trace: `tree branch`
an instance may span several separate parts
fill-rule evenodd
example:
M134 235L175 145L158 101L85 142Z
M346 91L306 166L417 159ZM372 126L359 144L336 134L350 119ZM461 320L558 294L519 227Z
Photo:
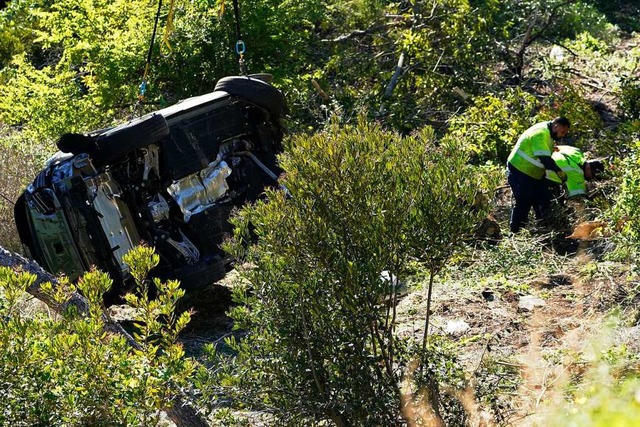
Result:
M578 0L568 0L564 2L556 4L552 9L545 22L537 32L533 33L533 29L537 20L534 16L529 20L530 21L519 49L516 55L516 61L514 69L516 75L518 79L522 78L524 66L524 58L527 48L535 41L539 38L542 38L544 33L550 26L554 22L556 15L560 8L572 3L574 3Z
M333 39L322 39L321 42L328 42L337 43L344 42L351 39L364 36L384 30L390 28L409 25L413 22L410 21L398 21L376 25L368 28L364 30L355 30L351 33L345 34Z
M404 71L404 65L405 55L402 51L398 60L394 73L387 86L383 95L383 100L380 107L379 111L379 115L382 116L384 115L386 111L385 100L388 100L391 96L397 84L399 78Z
M546 21L540 30L533 35L531 37L528 44L529 45L534 41L542 36L542 35L549 27L553 22L557 13L560 8L572 3L574 3L578 0L568 0L558 4L553 7Z

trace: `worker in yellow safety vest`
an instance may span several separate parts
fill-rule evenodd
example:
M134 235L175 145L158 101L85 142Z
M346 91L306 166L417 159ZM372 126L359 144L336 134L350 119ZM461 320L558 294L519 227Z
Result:
M554 161L567 176L566 182L564 183L567 189L567 197L573 197L587 194L586 181L595 178L604 171L604 163L600 160L591 160L587 161L584 153L576 147L565 145L558 145L552 154L552 158ZM562 181L554 171L547 171L546 176L548 180L557 184L562 184Z
M552 158L555 143L566 136L570 127L570 121L564 117L557 117L551 121L538 123L523 132L509 156L507 162L507 176L515 201L510 220L510 228L513 233L517 232L527 223L529 212L532 208L538 220L543 219L551 204L551 193L546 179L546 171L554 171L563 183L567 180L567 175L555 162Z

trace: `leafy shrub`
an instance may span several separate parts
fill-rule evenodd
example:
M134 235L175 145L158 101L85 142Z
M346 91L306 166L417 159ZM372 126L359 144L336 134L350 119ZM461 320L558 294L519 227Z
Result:
M626 0L594 0L593 5L609 19L609 21L626 31L631 32L640 30L640 20L637 19L640 14L640 9L636 2L630 2Z
M614 239L619 245L617 253L618 256L623 255L627 249L632 249L630 256L640 248L640 214L638 207L640 204L640 176L637 172L640 165L640 140L636 139L631 147L631 150L625 158L619 160L615 165L615 171L617 175L618 185L618 190L614 197L615 204L606 214L610 218L613 228L618 232L613 235Z
M37 14L32 13L36 8L41 7L44 1L34 1L15 0L3 3L3 7L0 11L0 70L10 63L14 55L25 53L36 55L33 42L37 37L36 31L39 27Z
M560 8L556 21L553 26L551 35L560 38L575 38L580 35L589 34L594 39L607 39L614 30L614 28L609 22L604 14L591 4L581 1L567 4Z
M7 268L0 268L0 380L3 386L0 392L0 424L16 426L46 425L143 426L158 425L160 410L170 405L172 397L183 387L194 368L193 363L185 358L181 346L176 343L176 335L190 319L187 313L177 317L173 313L176 301L183 293L175 282L162 283L155 281L159 291L158 300L152 301L144 296L127 298L140 313L136 323L136 336L142 348L134 349L121 337L104 333L103 311L101 305L102 295L111 285L111 280L103 273L93 270L80 279L78 287L90 302L90 314L82 318L71 308L58 318L44 312L27 315L21 310L21 303L25 298L25 290L36 278L28 273L17 273ZM158 263L157 257L150 248L140 248L129 254L126 262L132 262L134 274L146 274L148 267ZM63 279L55 288L48 283L42 286L60 304L74 288ZM139 288L144 288L143 276L137 276Z
M464 148L472 155L474 163L481 163L489 161L496 163L504 164L519 135L532 124L531 116L535 114L538 104L534 97L518 88L506 90L503 97L492 95L482 96L474 98L473 103L462 115L455 117L450 121L449 137L465 140Z
M638 402L638 392L640 385L640 379L629 379L618 385L602 384L601 378L597 384L586 388L582 396L578 396L571 402L567 404L564 411L559 410L550 418L545 421L545 425L561 426L602 427L614 425L623 426L635 425L640 416L640 406Z
M14 57L10 65L0 72L0 118L2 122L20 129L25 132L26 137L32 139L35 144L49 142L66 132L85 130L84 126L99 123L99 117L90 106L91 100L82 98L74 79L75 73L62 71L49 67L37 69L29 63L24 55Z
M591 103L584 95L583 90L567 81L557 83L554 93L547 99L547 107L543 109L540 115L548 119L558 116L566 116L571 122L570 135L577 147L584 149L588 147L588 143L593 136L603 128L603 122Z
M629 120L631 121L622 122L616 126L603 131L598 139L593 142L593 150L603 156L608 156L617 159L616 161L620 161L629 153L634 149L636 141L640 140L640 120Z
M248 266L241 272L248 285L238 287L234 295L242 304L231 312L239 327L248 330L247 338L233 343L239 355L232 361L239 370L221 380L240 403L266 406L283 421L298 425L316 419L330 419L338 425L396 425L399 421L399 383L407 358L402 341L394 334L394 310L381 302L395 300L397 291L392 281L381 278L382 271L401 278L410 259L426 260L433 275L487 209L474 204L485 179L466 163L466 157L455 143L436 145L429 127L405 139L362 120L356 125L340 127L335 121L327 131L305 138L295 138L281 162L286 174L283 181L289 192L268 191L267 200L243 209L235 221L236 237L226 248ZM259 238L247 246L252 233Z
M619 107L621 115L625 120L640 120L640 78L629 77L629 78L624 79L621 85L621 92L619 96Z
M465 140L465 148L471 156L474 163L492 162L503 165L521 133L536 122L552 119L557 116L565 116L572 122L571 135L576 146L584 148L592 141L593 135L603 127L602 120L579 89L569 83L558 85L556 91L545 99L545 104L541 103L532 95L519 88L509 88L500 95L490 95L473 98L473 103L464 113L451 119L448 133L448 137Z

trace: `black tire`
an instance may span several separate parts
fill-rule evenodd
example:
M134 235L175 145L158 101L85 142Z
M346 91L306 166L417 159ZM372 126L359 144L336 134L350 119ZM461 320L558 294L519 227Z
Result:
M256 75L256 77L246 76L230 76L220 79L215 86L215 91L223 91L243 99L267 110L274 119L278 119L286 109L285 100L283 95L280 91L263 80L262 75Z
M29 255L41 265L46 265L43 260L42 252L37 244L34 234L34 232L29 219L29 214L27 206L25 192L22 192L15 203L14 208L14 219L19 238L22 244L27 247L30 253Z
M167 137L170 130L166 120L161 114L152 114L132 121L124 125L110 129L96 136L97 152L92 156L94 161L99 164L105 165L109 164L135 150L158 142Z

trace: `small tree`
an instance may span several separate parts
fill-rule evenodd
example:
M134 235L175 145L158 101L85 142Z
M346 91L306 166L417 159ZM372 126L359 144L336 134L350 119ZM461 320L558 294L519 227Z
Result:
M403 276L408 259L415 257L426 259L434 274L455 247L461 243L484 210L475 206L482 187L481 180L455 145L438 146L429 127L405 139L360 119L356 126L340 127L335 121L327 131L311 137L295 137L281 163L287 174L283 180L291 197L280 191L268 191L266 201L244 209L236 219L236 237L226 248L250 267L241 271L249 286L237 288L235 295L243 304L231 311L239 327L251 331L247 339L232 343L239 352L233 363L242 368L226 379L243 402L268 405L286 423L330 418L336 425L397 425L400 421L400 379L407 361L404 345L394 332L397 291L393 278ZM391 281L381 278L382 271L390 271ZM245 245L254 233L258 237L255 243Z

